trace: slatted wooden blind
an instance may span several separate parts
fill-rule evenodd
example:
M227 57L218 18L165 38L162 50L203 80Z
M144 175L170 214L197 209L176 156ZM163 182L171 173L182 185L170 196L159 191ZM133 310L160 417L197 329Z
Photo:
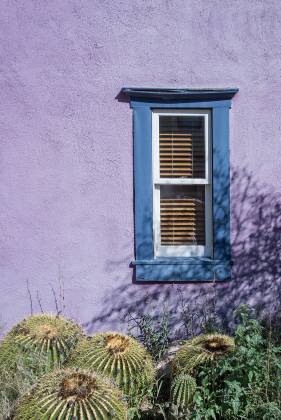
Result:
M204 118L200 116L161 116L159 120L159 146L160 178L205 178L205 133ZM182 186L174 185L168 186L162 185L160 195L160 221L161 245L170 246L205 245L205 186L188 185Z
M161 116L159 123L159 140L160 162L160 178L205 178L205 148L204 125L204 118L197 116Z
M183 187L171 186L166 188L169 190L165 193L165 187L161 187L163 192L161 195L160 200L161 245L167 246L176 245L205 245L205 201L204 186L187 186Z

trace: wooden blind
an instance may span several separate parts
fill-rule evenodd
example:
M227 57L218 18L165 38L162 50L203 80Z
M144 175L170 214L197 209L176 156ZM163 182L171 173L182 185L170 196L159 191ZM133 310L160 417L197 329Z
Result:
M205 178L205 153L204 118L200 116L161 116L159 122L159 139L160 161L160 178Z
M168 185L166 186L161 186L160 195L160 219L161 245L167 246L176 245L205 245L205 190L204 186L184 186Z

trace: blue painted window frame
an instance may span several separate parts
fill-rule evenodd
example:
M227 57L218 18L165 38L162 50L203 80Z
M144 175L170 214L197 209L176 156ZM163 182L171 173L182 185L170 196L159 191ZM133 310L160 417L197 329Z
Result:
M224 281L231 278L230 216L230 170L229 147L229 111L231 107L231 99L239 89L192 90L188 89L151 89L123 88L123 93L130 97L130 103L133 110L134 163L135 247L135 260L131 262L135 268L135 281L140 282L187 282ZM213 170L212 177L213 222L213 258L195 257L164 258L154 257L153 228L153 189L152 166L152 109L211 109L212 121L212 164Z

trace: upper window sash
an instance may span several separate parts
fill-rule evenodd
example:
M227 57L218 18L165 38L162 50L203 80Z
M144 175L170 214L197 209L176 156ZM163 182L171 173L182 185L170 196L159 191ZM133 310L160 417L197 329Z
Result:
M170 110L156 109L152 111L152 136L153 140L152 144L153 150L153 180L154 184L165 185L171 184L178 185L192 185L196 184L198 185L211 184L212 175L211 174L211 110L197 110L193 109L187 110ZM161 115L166 116L202 116L205 121L205 131L204 135L205 139L205 178L166 178L160 177L160 161L159 138L159 119Z

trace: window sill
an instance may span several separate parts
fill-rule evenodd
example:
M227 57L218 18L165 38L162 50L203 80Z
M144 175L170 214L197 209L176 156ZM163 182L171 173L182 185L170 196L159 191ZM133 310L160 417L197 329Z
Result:
M143 282L216 282L229 280L231 276L231 266L230 261L220 260L215 260L208 258L155 258L157 259L145 260L138 260L132 261L132 264L135 268L135 275L136 281Z

